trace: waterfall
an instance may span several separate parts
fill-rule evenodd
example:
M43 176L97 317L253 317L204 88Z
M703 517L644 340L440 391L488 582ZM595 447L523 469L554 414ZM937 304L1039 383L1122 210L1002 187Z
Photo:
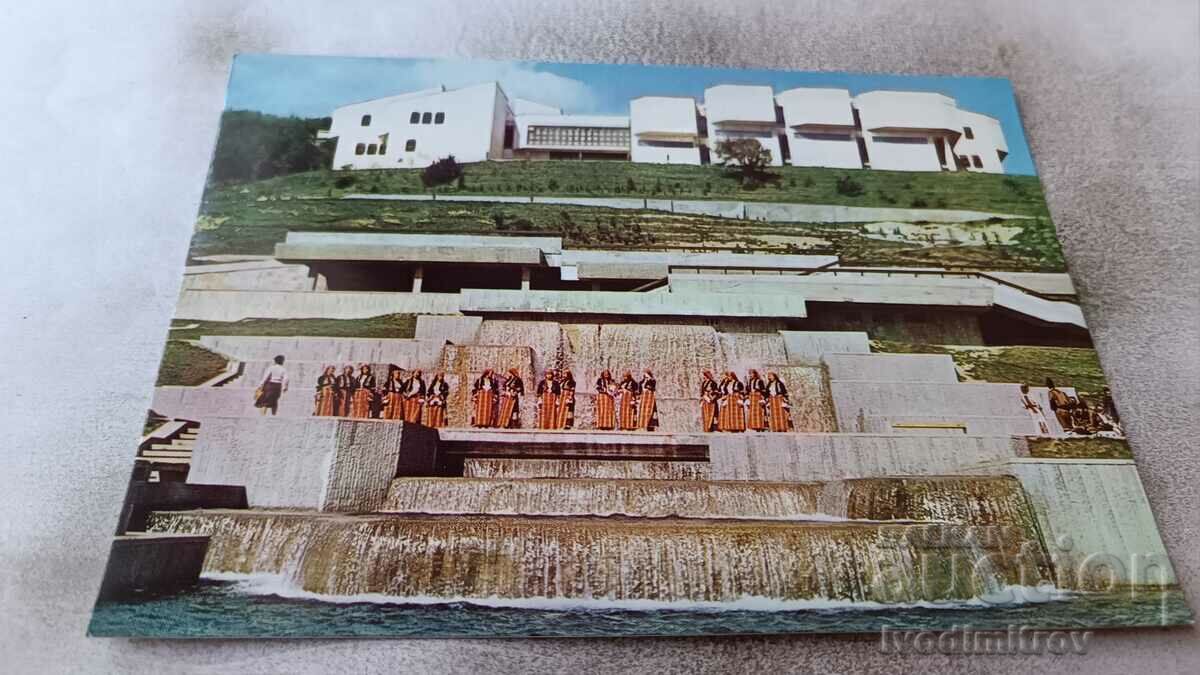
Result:
M450 391L448 406L448 426L465 427L470 425L470 414L471 389L475 380L488 368L494 369L500 382L509 368L517 368L529 393L535 385L532 352L529 346L501 345L448 345L443 348L440 368L445 372ZM530 426L534 409L533 396L527 395L522 399L521 412L523 424Z
M214 510L153 513L151 530L211 535L205 572L284 574L288 583L308 592L337 596L377 593L395 597L584 599L730 602L748 596L782 599L828 599L890 603L972 598L986 591L970 573L979 553L946 525L905 525L870 523L779 523L759 521L635 520L595 518L447 517L379 515L359 516ZM1012 584L1017 573L1004 556L997 556L996 574Z
M470 458L464 461L464 478L594 478L664 480L707 480L710 476L710 465L706 462L684 461L573 460L535 459L478 459Z

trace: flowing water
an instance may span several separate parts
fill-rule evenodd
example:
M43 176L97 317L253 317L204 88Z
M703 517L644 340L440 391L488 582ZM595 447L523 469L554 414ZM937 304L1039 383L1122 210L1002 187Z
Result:
M969 625L974 630L1006 630L1011 626L1076 629L1190 624L1194 620L1181 590L1170 590L1109 594L1026 594L1036 601L1018 602L1018 596L975 601L886 606L836 602L784 603L748 598L719 608L684 603L654 607L603 603L505 603L501 601L406 600L382 598L330 598L295 592L274 577L225 577L203 580L198 587L172 596L97 604L88 632L97 636L166 637L461 637L695 635L767 634L808 632L865 633L883 629L947 629Z
M333 596L377 594L393 597L481 598L679 602L729 602L748 596L787 600L823 600L895 603L969 599L990 590L975 574L980 555L993 557L991 573L1011 584L1029 585L1046 576L1044 561L1009 555L1025 538L1018 528L1002 528L986 541L974 541L971 527L943 524L554 517L374 515L354 516L286 512L214 511L154 513L152 530L211 535L205 572L280 575L294 590ZM812 499L820 490L790 496L792 500Z

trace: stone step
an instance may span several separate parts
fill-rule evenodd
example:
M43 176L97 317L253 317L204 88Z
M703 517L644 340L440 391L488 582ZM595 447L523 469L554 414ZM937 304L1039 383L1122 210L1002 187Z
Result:
M826 520L933 521L977 525L1013 525L1034 533L1035 524L1019 481L1009 476L959 476L939 477L864 479L801 483L677 480L436 478L397 478L391 484L381 512L451 515L592 516L625 516L639 518L689 518L755 520Z
M178 458L190 458L192 453L189 451L150 450L142 453L141 457L149 459Z
M136 458L139 461L154 464L169 464L186 465L191 463L190 453L188 457L180 457L176 458L168 457L150 457L140 456Z
M193 444L189 443L183 444L176 442L165 444L152 444L149 449L151 451L180 451L185 450L190 452L193 448Z

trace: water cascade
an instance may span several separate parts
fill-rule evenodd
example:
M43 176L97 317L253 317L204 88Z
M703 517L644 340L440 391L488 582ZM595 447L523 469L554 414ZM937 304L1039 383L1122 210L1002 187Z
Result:
M206 572L279 574L300 590L335 596L382 594L395 597L581 599L730 602L750 595L784 600L825 599L892 603L972 598L987 592L996 579L981 579L974 570L984 555L990 557L990 574L1006 584L1022 581L1021 561L997 552L1014 548L1016 540L975 542L963 526L938 524L914 525L867 523L783 523L759 521L637 520L598 518L453 517L377 515L357 516L210 510L153 514L152 530L211 535Z

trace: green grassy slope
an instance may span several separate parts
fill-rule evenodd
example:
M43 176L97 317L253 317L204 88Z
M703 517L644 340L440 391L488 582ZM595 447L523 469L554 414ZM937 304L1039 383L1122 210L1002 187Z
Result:
M463 186L449 185L437 188L438 193L463 194L727 199L884 207L966 209L1020 215L1049 217L1040 180L1035 176L1011 176L962 172L948 173L833 169L817 167L775 167L770 170L779 179L771 184L747 190L736 175L719 166L660 165L615 161L550 161L487 162L465 165ZM252 183L211 188L205 202L231 190L251 197L295 198L338 197L350 193L425 193L418 168L346 172L320 171L295 174ZM838 181L847 176L862 189L855 195L838 189Z
M1042 386L1046 378L1052 378L1059 387L1074 387L1079 393L1089 397L1098 396L1106 383L1095 349L1082 348L1026 346L998 347L966 347L916 344L884 341L872 341L872 351L894 353L925 353L948 354L953 358L962 376L971 381L1023 383L1033 386Z
M169 336L172 341L195 340L205 335L277 336L344 337L379 338L410 338L414 337L416 316L408 314L391 314L362 319L248 319L233 322L176 320L172 326Z

